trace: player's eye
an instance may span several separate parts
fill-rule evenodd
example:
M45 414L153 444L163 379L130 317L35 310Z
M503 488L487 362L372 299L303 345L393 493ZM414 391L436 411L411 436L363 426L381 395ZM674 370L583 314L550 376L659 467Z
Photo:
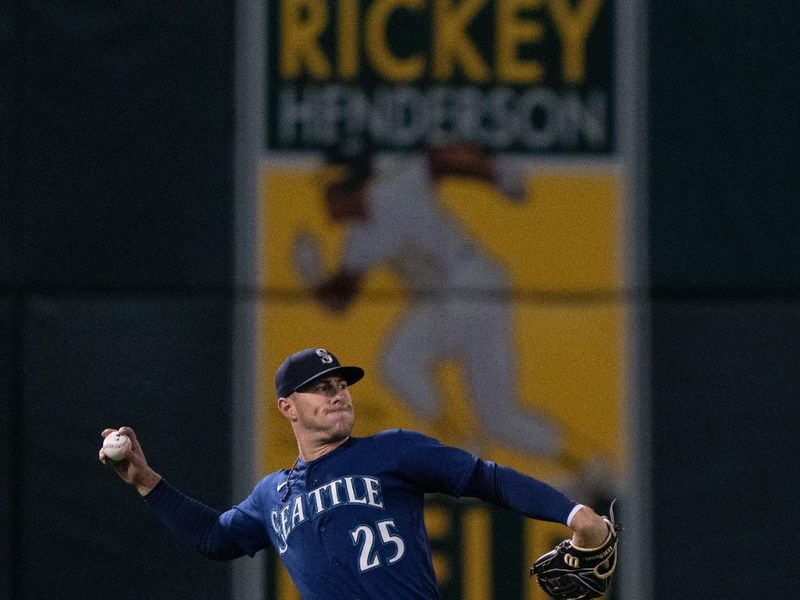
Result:
M343 380L336 381L324 381L313 384L306 388L307 393L325 394L329 394L334 391L344 390L348 387L347 382Z

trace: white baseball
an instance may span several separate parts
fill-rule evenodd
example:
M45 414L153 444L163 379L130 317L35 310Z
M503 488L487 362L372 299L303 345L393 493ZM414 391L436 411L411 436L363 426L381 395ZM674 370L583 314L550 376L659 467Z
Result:
M127 451L131 446L131 440L125 435L114 432L105 437L103 444L103 451L106 457L113 461L119 461L124 459Z

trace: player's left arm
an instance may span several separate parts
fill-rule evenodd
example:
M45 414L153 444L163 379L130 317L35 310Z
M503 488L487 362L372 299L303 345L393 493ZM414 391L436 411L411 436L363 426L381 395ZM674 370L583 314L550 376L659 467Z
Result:
M577 503L549 484L508 467L499 465L493 462L478 459L462 495L476 497L500 506L508 508L535 519L565 524L573 531L573 543L581 547L595 547L604 541L608 533L608 528L604 520L590 507Z
M605 522L590 508L577 503L549 484L524 474L514 469L481 459L462 449L447 446L432 438L415 432L399 431L395 435L395 451L401 471L427 493L443 493L455 496L471 496L516 511L530 518L564 524L571 528L576 538L576 544L583 547L591 547L597 538L604 538L607 533Z

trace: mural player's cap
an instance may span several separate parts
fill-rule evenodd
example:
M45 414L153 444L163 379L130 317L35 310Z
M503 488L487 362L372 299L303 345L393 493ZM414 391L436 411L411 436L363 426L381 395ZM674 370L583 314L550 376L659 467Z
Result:
M287 358L277 370L275 378L276 391L279 397L287 397L305 385L325 376L339 376L351 385L363 378L365 372L358 366L341 366L338 360L333 354L322 348L309 348L293 354Z

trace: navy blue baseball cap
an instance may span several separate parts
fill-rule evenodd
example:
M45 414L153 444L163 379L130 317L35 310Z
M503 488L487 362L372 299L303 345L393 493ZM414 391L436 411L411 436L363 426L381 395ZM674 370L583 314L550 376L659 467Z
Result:
M277 370L275 378L276 391L279 397L287 397L300 388L316 380L326 376L339 376L351 385L363 378L365 372L358 366L341 366L338 360L333 354L322 348L309 348L293 354L287 358Z

